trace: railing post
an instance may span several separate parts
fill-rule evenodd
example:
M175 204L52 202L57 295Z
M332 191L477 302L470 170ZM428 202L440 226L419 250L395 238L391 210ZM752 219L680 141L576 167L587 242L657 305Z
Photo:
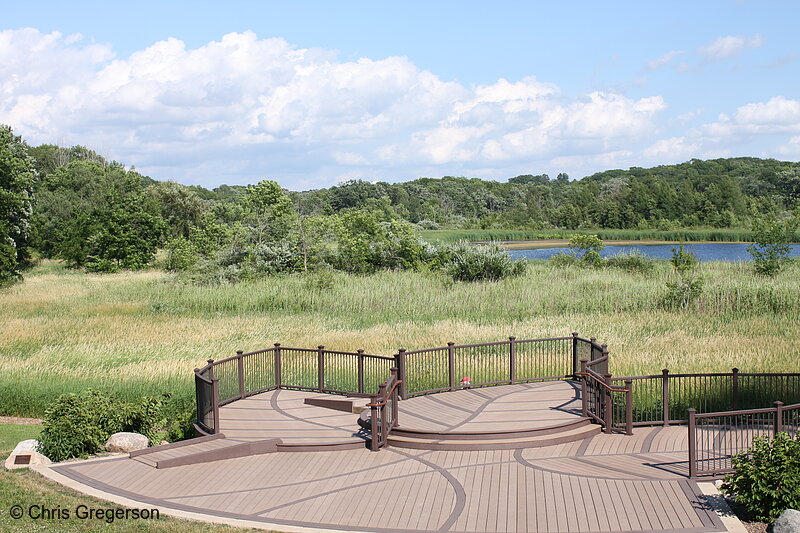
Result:
M509 374L510 378L509 383L513 384L516 379L516 336L509 336L509 354L510 358L509 367Z
M237 357L238 374L239 396L240 399L244 398L244 377L243 354L243 350L236 351Z
M393 428L399 425L398 419L399 411L397 388L398 387L394 387L392 393L391 392L392 399L391 399L392 417L393 422L392 427ZM399 371L397 367L392 367L390 370L392 378L396 383L399 379Z
M604 374L608 373L609 367L609 359L608 361L609 354L606 343L601 345L602 351L602 357L606 359L602 362L602 373Z
M588 361L587 359L580 359L581 369L581 394L582 414L583 418L588 416L588 392L586 372L586 368Z
M318 389L320 393L324 390L325 374L325 366L324 345L317 345L318 357Z
M406 357L406 349L400 348L396 356L397 360L397 366L399 370L399 374L401 382L400 389L400 395L401 399L406 399L408 394L407 389L407 380Z
M663 426L666 427L670 425L670 401L669 378L669 369L662 369L662 417Z
M364 350L362 349L357 350L358 356L358 393L363 395L364 391Z
M613 397L610 389L612 374L606 373L603 376L605 385L603 394L605 399L604 420L605 427L604 432L609 434L612 433L613 425Z
M775 401L774 405L776 409L776 415L774 427L774 433L773 438L777 436L777 434L783 431L783 409L784 403L781 401Z
M380 428L380 440L379 444L384 446L388 431L388 426L386 418L386 409L387 407L386 402L388 401L387 394L387 383L385 382L379 386L379 399L384 402L384 405L380 406L379 409L381 413L380 420L381 427Z
M632 380L625 380L626 398L626 435L633 435L633 389Z
M572 379L576 379L576 375L578 371L579 360L578 337L578 332L572 332L572 368Z
M371 424L371 445L370 447L371 451L378 451L379 447L378 413L378 409L377 404L379 400L378 395L370 395L371 412L371 416L370 420Z
M454 391L456 389L455 380L454 352L454 342L447 342L448 358L448 382L450 391Z
M697 454L696 445L696 408L688 408L688 415L689 419L688 430L689 466L689 478L696 478L696 458Z
M280 343L275 343L274 345L275 349L274 354L275 385L276 389L280 389L282 385L281 376L281 352Z
M739 368L732 368L732 397L731 402L733 410L737 410L739 405Z
M214 430L214 434L220 433L219 400L219 378L212 378L212 396L213 408Z

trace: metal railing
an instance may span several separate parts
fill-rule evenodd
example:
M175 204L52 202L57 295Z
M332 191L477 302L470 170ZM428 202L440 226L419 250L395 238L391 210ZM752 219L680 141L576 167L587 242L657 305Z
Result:
M625 380L625 388L614 387L612 383L612 376L608 371L609 354L606 346L597 344L595 339L586 340L578 339L589 344L589 354L593 359L580 359L581 371L577 374L581 379L581 394L582 414L603 426L604 432L610 433L616 429L623 429L627 435L633 434L633 395L632 384L631 380Z
M712 412L742 409L760 408L779 400L789 404L800 402L800 373L742 373L736 367L730 373L708 373L674 374L665 368L661 374L612 378L612 382L633 381L633 422L634 426L684 424L688 421L688 408L694 408L699 412Z
M689 476L716 475L732 472L732 458L736 455L744 452L752 445L755 438L760 437L774 438L779 432L786 432L793 437L800 433L800 403L786 406L777 400L772 408L767 408L703 413L699 413L692 407L688 411Z
M449 343L445 346L411 351L400 349L396 355L399 372L399 378L402 382L400 395L403 399L426 394L456 390L464 386L464 380L468 381L471 388L486 386L503 385L545 380L573 378L578 371L582 342L589 342L574 333L569 337L518 340L512 336L506 341L464 345Z
M374 452L386 445L391 430L398 426L399 396L399 389L402 384L398 377L398 367L392 367L390 379L380 385L378 394L370 396L370 403L366 405L371 409L370 420L370 430L371 436L370 447Z
M366 354L362 349L355 352L346 352L327 350L322 346L312 349L283 347L278 342L272 348L246 353L239 351L233 356L218 361L208 360L208 365L195 370L195 380L197 415L195 425L198 431L203 434L219 433L219 406L266 391L278 389L289 389L347 395L353 397L370 397L370 391L376 391L395 364L395 357Z

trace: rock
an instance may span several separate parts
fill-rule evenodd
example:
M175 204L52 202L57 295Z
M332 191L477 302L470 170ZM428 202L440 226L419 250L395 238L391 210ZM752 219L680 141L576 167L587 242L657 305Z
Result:
M105 446L106 451L111 452L123 452L127 453L133 451L143 449L148 447L149 442L147 437L138 433L126 432L120 432L111 435L108 440Z
M800 533L800 511L792 509L787 509L778 517L773 526L773 533Z
M36 451L39 444L38 440L32 439L19 442L10 455L6 460L4 464L6 469L26 468L33 465L51 464L51 460L42 454Z

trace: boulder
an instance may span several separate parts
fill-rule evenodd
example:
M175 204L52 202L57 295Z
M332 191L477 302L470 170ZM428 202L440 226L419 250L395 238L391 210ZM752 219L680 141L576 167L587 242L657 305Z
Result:
M44 464L51 464L51 460L37 451L39 443L36 439L28 439L17 444L11 454L6 460L4 464L6 469L26 468L30 466Z
M149 442L147 437L138 433L126 432L120 432L111 435L108 440L105 446L106 451L111 452L123 452L128 453L134 451L143 449L148 447Z
M800 511L792 509L787 509L778 517L773 526L773 533L800 533Z

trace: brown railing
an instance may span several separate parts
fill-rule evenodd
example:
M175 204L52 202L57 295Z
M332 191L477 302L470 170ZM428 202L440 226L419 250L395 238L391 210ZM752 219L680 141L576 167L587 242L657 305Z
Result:
M412 351L400 350L397 354L399 377L402 383L400 395L403 399L426 394L456 390L463 386L463 380L468 379L470 388L545 380L572 378L578 373L580 357L592 349L583 346L591 341L579 338L577 332L569 337L517 340L514 336L505 341L464 345L450 343L446 346Z
M402 381L398 379L398 367L392 367L390 379L380 385L378 394L370 396L371 400L367 407L371 409L370 424L371 439L370 444L371 450L376 451L386 445L388 437L392 429L398 425L399 391Z
M632 421L633 403L632 384L631 380L626 380L624 388L612 386L612 375L607 372L608 364L608 352L605 346L601 344L599 355L596 350L591 351L596 358L592 360L581 359L581 370L578 374L581 379L581 387L582 415L592 419L603 426L604 432L610 433L615 429L624 428L625 433L629 435L633 434L633 425ZM606 370L602 374L596 370Z
M792 437L800 433L800 403L784 406L782 402L776 401L773 408L766 408L706 413L697 413L694 408L688 408L689 458L689 477L724 474L732 471L732 457L747 450L752 444L756 437L772 438L780 432L788 432Z
M195 425L200 433L209 434L218 433L218 410L220 406L259 393L276 389L293 389L346 395L356 397L370 397L370 391L376 391L395 364L395 358L364 353L362 349L356 352L326 351L323 345L313 349L283 347L276 343L273 348L246 353L239 351L233 356L217 361L209 360L207 365L195 371L197 417Z
M666 426L672 424L685 424L688 420L688 408L694 408L701 413L743 409L760 408L775 401L782 401L787 404L800 402L800 373L743 373L735 368L730 373L716 373L672 374L665 368L661 374L612 378L612 382L633 381L633 424L638 426L662 424Z

